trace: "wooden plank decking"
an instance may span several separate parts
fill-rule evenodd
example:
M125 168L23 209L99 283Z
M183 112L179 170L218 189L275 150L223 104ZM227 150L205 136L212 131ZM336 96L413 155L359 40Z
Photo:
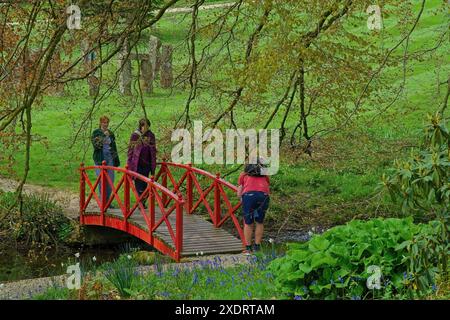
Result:
M243 249L241 240L240 240L221 228L215 228L213 224L207 221L200 216L193 214L183 214L183 249L181 255L186 256L194 255L202 253L207 254L228 253L239 252ZM174 244L164 220L154 234L154 236L165 242L169 247L174 248ZM128 220L128 221L148 233L148 229L144 218L137 209ZM123 221L123 215L120 209L108 209L106 215L112 216ZM168 218L174 233L176 232L175 213L172 213ZM83 216L90 215L100 215L99 209L88 208ZM162 216L159 209L155 207L155 221L158 222Z

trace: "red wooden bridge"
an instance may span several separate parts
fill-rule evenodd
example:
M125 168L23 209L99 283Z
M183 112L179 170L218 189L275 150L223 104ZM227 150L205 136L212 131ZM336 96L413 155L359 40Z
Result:
M103 162L102 166L91 166L85 167L82 163L80 169L80 224L104 226L124 231L144 241L163 253L178 261L184 256L219 253L236 252L241 251L244 243L244 237L241 225L235 214L241 204L236 195L237 187L222 179L219 174L214 175L206 171L187 165L166 162L158 163L156 176L148 178L126 168L112 167ZM146 190L139 196L134 182L137 178L147 184ZM109 169L114 171L116 184L114 185L108 174ZM106 188L109 184L112 193L107 199ZM118 208L110 208L115 199ZM99 176L94 175L96 169L100 170ZM234 235L224 229L224 224ZM96 192L100 183L100 193Z

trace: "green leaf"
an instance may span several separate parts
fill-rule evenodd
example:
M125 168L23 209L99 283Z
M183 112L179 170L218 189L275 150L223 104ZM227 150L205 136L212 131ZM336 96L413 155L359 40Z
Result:
M311 241L310 239L308 249L314 252L319 251L323 251L327 249L330 243L328 240L323 237L318 236L314 236Z
M395 247L395 250L398 251L403 249L411 244L411 241L409 240L405 240L407 241L404 241L400 244Z
M317 268L318 266L327 265L335 265L336 263L336 259L327 254L319 253L317 253L313 255L311 262L311 268Z

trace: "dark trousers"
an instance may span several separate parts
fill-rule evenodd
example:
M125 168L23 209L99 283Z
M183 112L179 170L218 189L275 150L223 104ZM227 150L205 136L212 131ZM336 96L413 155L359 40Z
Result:
M141 180L137 178L135 180L135 186L139 196L146 190L147 186L147 182ZM140 164L139 164L136 172L146 177L149 177L150 169L150 167L148 166L143 166Z

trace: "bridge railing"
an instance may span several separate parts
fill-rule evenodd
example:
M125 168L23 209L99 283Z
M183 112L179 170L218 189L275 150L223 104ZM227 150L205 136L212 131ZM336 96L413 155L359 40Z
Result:
M209 214L211 220L215 227L221 227L226 221L231 220L242 242L245 243L243 231L236 214L241 204L236 195L237 187L230 183L220 177L220 173L212 174L204 170L196 168L189 164L182 164L167 162L160 162L159 169L155 176L155 181L157 181L166 188L177 194L183 194L185 212L191 214L200 207ZM163 198L163 203L166 204L171 199Z
M80 224L87 223L113 227L131 233L137 233L142 232L129 223L128 218L137 210L144 219L149 234L139 236L162 252L169 255L179 262L183 246L183 210L185 206L185 202L181 193L171 191L159 183L152 177L148 178L133 171L129 171L127 167L123 168L108 166L104 160L101 166L91 166L85 167L81 163L80 170ZM154 233L164 224L172 240L175 251L166 243L154 237ZM115 199L122 215L121 223L110 215L106 215L107 210ZM99 216L85 214L93 198L100 211ZM135 186L134 180L139 180L146 184L145 190L140 196ZM111 169L116 174L122 174L120 179L115 178L116 186L112 181L108 173ZM95 181L91 181L88 173L97 170L99 174ZM175 211L175 227L170 223L169 216ZM155 208L160 209L161 217L156 221ZM111 191L110 195L107 199L107 185ZM147 209L143 203L144 199L148 201ZM99 195L96 190L100 184L100 190Z

